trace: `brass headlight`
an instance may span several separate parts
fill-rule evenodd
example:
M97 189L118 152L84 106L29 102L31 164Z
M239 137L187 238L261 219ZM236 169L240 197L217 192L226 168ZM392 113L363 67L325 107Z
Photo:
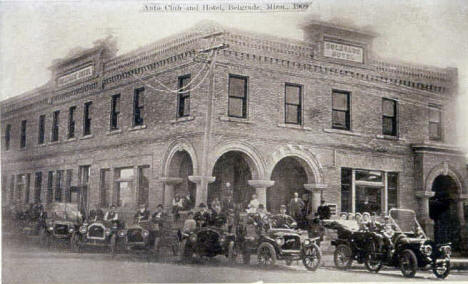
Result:
M284 243L285 242L284 238L276 238L275 241L277 245L281 247Z

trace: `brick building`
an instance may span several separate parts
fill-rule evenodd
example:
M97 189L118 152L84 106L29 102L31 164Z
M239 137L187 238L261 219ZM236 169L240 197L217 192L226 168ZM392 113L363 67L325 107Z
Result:
M75 53L51 65L52 78L46 85L1 103L2 147L2 205L56 201L78 202L86 210L117 204L121 211L132 212L139 203L147 203L152 211L159 202L169 207L175 194L190 194L198 203L209 202L215 197L224 198L226 182L231 182L235 200L245 205L254 192L271 212L288 202L297 191L313 213L322 199L340 211L352 212L373 211L383 213L392 207L413 208L428 232L440 240L464 236L466 211L464 202L468 197L464 154L455 145L455 99L457 95L457 70L381 61L372 46L375 33L321 22L311 22L300 27L304 32L304 40L300 41L226 28L211 22L203 22L193 28L124 55L116 56L115 42L109 39L98 42L93 48Z

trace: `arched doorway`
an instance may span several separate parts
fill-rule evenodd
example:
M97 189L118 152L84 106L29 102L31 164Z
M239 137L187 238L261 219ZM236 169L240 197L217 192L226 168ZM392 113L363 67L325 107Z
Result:
M282 159L276 164L272 171L271 180L275 181L275 184L267 190L267 209L273 213L279 212L280 205L288 205L296 191L306 204L306 209L310 208L310 204L311 196L310 192L305 189L304 184L307 184L309 180L307 170L308 167L305 161L300 158L290 156ZM306 211L305 214L310 213Z
M182 182L175 185L174 188L173 196L179 195L179 196L183 197L189 194L193 203L196 197L196 184L189 181L188 176L193 175L193 163L190 154L184 150L180 150L175 152L171 160L169 168L169 177L178 177L182 179Z
M458 191L456 182L449 176L439 175L434 181L432 185L432 190L436 194L430 199L429 208L429 213L430 217L434 222L434 238L437 243L452 242L452 246L455 250L459 250L460 234L460 223L457 212L457 201Z
M216 177L215 181L208 186L208 204L210 204L217 196L221 201L227 192L225 184L230 182L233 196L233 202L241 204L243 208L246 208L252 196L255 192L255 188L249 185L248 181L252 179L252 170L250 165L251 161L249 157L244 153L240 151L228 151L219 157L214 166L212 175Z

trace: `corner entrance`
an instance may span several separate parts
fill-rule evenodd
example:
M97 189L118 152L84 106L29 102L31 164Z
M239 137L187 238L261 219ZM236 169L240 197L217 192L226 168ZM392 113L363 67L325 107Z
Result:
M429 201L429 216L434 222L434 238L437 243L452 242L452 246L454 250L460 250L460 221L458 217L457 206L457 201L458 191L456 182L449 176L440 175L433 181L432 190L436 194Z

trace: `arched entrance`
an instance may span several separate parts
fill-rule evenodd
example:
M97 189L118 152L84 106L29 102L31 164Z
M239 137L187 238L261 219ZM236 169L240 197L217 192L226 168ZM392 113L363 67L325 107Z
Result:
M212 175L216 178L214 182L208 185L208 205L217 197L222 201L224 196L228 193L226 187L226 183L230 183L233 196L233 202L241 204L243 208L246 208L252 196L255 192L255 188L249 185L248 181L252 179L252 172L255 170L251 168L253 161L244 153L240 151L228 151L220 156L216 162L213 169Z
M179 195L179 196L183 197L189 194L193 203L196 197L196 184L189 181L188 176L193 175L193 163L190 154L185 150L179 150L173 154L169 167L168 176L172 178L180 178L179 182L174 182L173 196Z
M458 217L457 206L458 188L456 183L451 176L439 175L434 181L432 185L432 190L435 194L429 201L429 216L434 222L434 238L437 243L452 242L452 246L455 250L459 250L460 238L460 221Z
M271 178L275 183L272 187L267 190L267 209L271 212L275 213L278 212L281 205L288 205L296 191L306 204L306 212L303 213L308 215L307 209L310 209L311 193L305 189L304 184L308 184L309 180L310 168L304 160L300 158L292 156L287 156L289 157L282 158L275 166L272 171Z

